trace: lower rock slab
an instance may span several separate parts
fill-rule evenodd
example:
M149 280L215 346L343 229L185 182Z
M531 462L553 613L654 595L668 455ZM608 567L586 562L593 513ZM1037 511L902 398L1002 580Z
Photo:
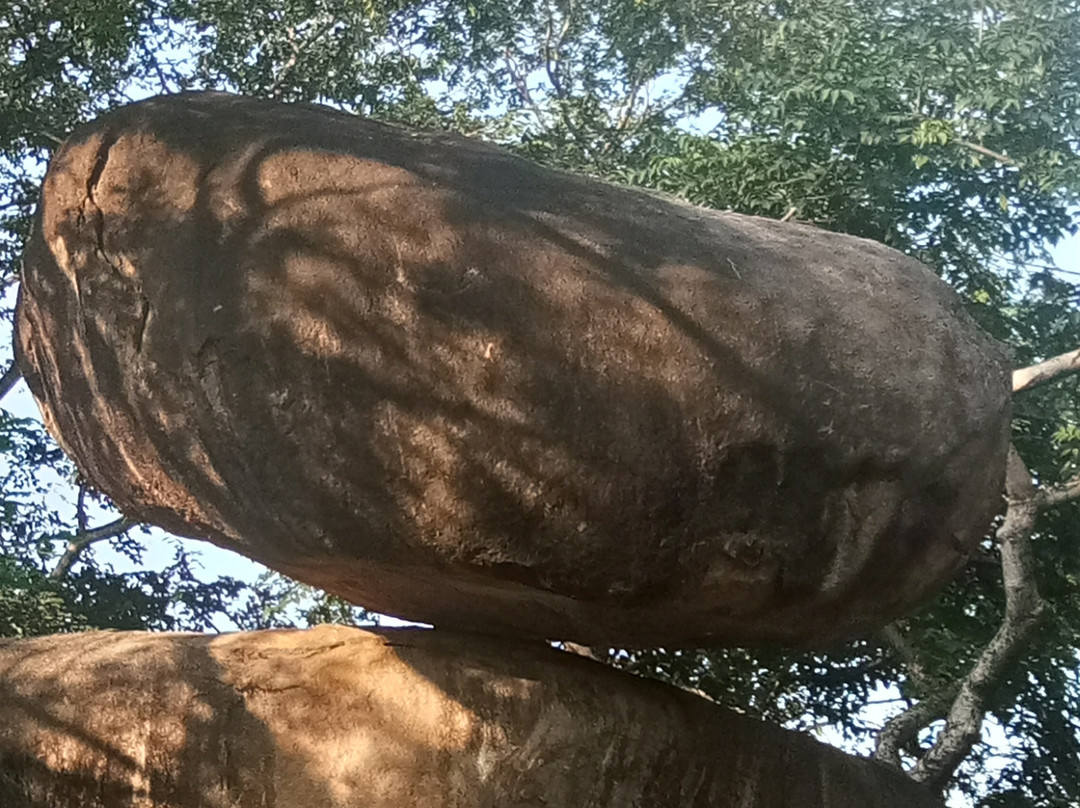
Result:
M741 716L674 687L637 678L544 645L422 629L366 630L327 626L305 631L282 630L214 636L107 632L0 641L0 803L7 808L203 808L507 808L528 806L562 808L941 808L937 798L893 769L851 756L793 732Z

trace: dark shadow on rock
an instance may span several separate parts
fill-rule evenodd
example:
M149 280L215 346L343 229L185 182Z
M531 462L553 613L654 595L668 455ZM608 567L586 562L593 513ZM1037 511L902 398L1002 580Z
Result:
M207 651L212 638L191 636L172 643L150 635L109 632L0 642L0 712L5 716L0 731L0 780L5 808L111 808L148 804L184 808L261 808L274 805L275 764L280 754L264 723L246 711L243 695L227 685L220 667Z

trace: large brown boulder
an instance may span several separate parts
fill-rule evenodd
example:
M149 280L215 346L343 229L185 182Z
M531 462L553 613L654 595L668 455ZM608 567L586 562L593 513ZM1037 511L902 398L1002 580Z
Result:
M101 633L0 642L0 805L14 808L512 808L942 808L938 799L894 769L850 756L793 732L746 718L666 685L636 679L593 662L545 647L423 630L368 632L337 627L220 636Z
M620 644L824 639L887 621L929 598L964 562L999 506L1009 415L1009 374L1005 356L966 317L956 296L922 265L878 244L798 225L716 212L539 167L477 141L386 126L316 106L285 106L216 93L157 98L110 113L73 134L52 160L26 261L16 330L19 360L50 428L84 473L128 515L218 543L374 610L437 624Z

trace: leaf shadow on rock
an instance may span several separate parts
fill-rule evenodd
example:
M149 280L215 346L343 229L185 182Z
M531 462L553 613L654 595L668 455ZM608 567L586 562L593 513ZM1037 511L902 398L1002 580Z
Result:
M328 626L302 632L282 631L219 636L101 633L0 642L0 786L10 808L169 806L173 808L326 808L353 804L372 808L425 808L575 805L584 808L689 808L698 806L760 808L939 805L924 789L881 764L855 758L791 732L721 710L671 686L643 680L541 645L453 632L402 629L371 632Z
M123 508L178 533L205 537L370 607L413 618L480 628L500 622L484 599L498 598L537 618L529 633L550 637L565 611L581 608L629 627L656 614L655 636L671 639L671 615L655 609L659 603L735 616L748 639L770 637L769 619L843 626L867 614L894 613L960 560L956 549L927 550L942 534L969 531L970 514L955 512L956 489L982 485L998 471L964 465L1001 438L994 431L956 447L928 447L913 459L907 445L927 440L923 413L903 406L849 372L851 359L827 329L863 327L789 306L801 286L781 271L793 245L829 249L801 229L773 244L746 223L725 229L689 207L543 170L481 144L435 135L411 135L314 107L276 107L271 128L263 104L211 95L137 105L64 147L78 207L54 191L65 257L40 234L28 258L37 291L21 314L41 332L28 351L64 373L27 375L84 471ZM870 295L859 318L885 318L894 301ZM926 553L928 561L895 586L903 561ZM732 270L709 269L711 247L726 255ZM738 270L756 262L766 269L748 281ZM817 611L803 609L808 596L821 598ZM808 293L828 295L829 278ZM974 405L957 400L960 420Z

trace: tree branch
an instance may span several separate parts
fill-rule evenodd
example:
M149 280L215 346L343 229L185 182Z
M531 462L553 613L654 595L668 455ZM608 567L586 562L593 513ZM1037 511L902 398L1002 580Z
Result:
M83 551L93 543L115 538L138 524L124 516L112 522L92 529L80 530L69 542L56 566L49 574L49 578L53 580L60 580L66 576Z
M62 138L53 133L42 130L39 134L51 141L54 145L59 146L64 142Z
M1015 166L1020 166L1017 162L1003 153L997 152L979 144L958 138L955 142L969 149L994 159L1004 164Z
M22 372L17 362L13 361L9 367L0 378L0 399L4 398L22 378Z
M1016 370L1012 373L1012 388L1014 393L1020 392L1049 381L1059 376L1080 371L1080 349L1076 349L1028 367Z
M564 651L582 656L595 661L600 661L600 658L592 647L568 641L562 641L561 646Z
M950 702L956 696L956 689L952 688L922 700L890 719L878 735L875 744L873 758L902 769L901 751L918 735L920 730L944 716Z
M633 82L621 107L621 111L616 120L615 129L617 132L624 133L629 129L638 97L645 83L644 78Z
M566 95L561 76L561 62L562 58L561 49L570 26L570 19L573 12L572 2L564 14L563 23L560 31L553 44L552 40L554 19L550 6L548 17L543 48L543 55L546 72L554 90L556 97L561 100L565 99Z
M911 679L918 684L925 685L925 673L922 665L914 651L900 630L897 624L893 623L884 627L878 632L879 636L885 643L903 662Z
M505 61L508 73L524 103L530 108L539 124L543 124L544 120L543 115L538 104L534 99L527 85L527 77L520 72L513 58L513 53L508 47L504 54Z
M1080 474L1065 483L1040 489L1036 497L1036 503L1039 509L1058 505L1080 497Z
M286 32L292 53L282 66L273 82L268 89L268 94L275 99L281 98L284 82L305 51L332 30L337 21L335 17L331 17L302 40L298 41L297 36L297 27L288 25Z
M1010 447L1006 477L1007 508L1004 520L995 534L1001 553L1006 604L1004 618L995 635L981 653L970 671L961 681L946 718L945 726L932 746L908 773L915 780L942 790L981 735L983 721L992 692L999 686L1009 667L1026 646L1045 609L1045 604L1037 590L1030 544L1037 515L1046 498L1035 486L1030 473L1014 447ZM895 763L896 753L886 746L885 752Z

